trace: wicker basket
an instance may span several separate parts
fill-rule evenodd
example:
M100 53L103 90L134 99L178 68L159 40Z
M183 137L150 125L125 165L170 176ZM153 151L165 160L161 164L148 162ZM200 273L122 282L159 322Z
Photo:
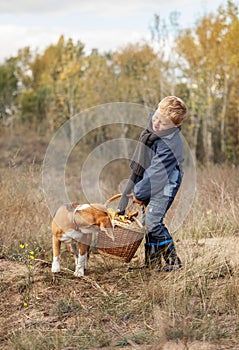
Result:
M113 241L103 232L99 234L98 239L98 252L101 254L127 262L127 263L131 261L142 241L144 237L145 233L145 229L139 227L136 223L132 222L131 224L120 222L115 220L115 224L114 231L115 240ZM110 199L106 202L108 203L113 200ZM112 199L116 199L115 195Z

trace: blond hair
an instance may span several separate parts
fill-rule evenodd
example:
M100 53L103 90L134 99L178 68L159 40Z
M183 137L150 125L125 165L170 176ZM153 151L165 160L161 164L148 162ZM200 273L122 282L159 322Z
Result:
M158 105L159 112L165 117L169 118L175 125L177 125L181 124L184 119L186 118L187 114L187 108L185 103L179 98L175 96L167 96L160 101Z

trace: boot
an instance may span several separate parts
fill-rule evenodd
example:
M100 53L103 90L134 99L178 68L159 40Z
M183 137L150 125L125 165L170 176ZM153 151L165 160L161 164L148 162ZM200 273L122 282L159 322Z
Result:
M128 267L128 272L132 272L134 270L142 270L146 269L150 267L150 260L151 246L147 243L145 243L145 261L144 265L139 266L135 267Z
M143 266L135 267L128 267L128 270L126 271L130 272L134 270L139 269L141 270L149 268L153 268L157 267L157 270L160 271L162 270L162 254L165 248L163 248L160 246L154 245L149 243L145 243L145 263Z
M169 244L168 244L166 248L163 253L163 257L166 263L166 266L164 267L164 271L168 272L172 271L179 270L182 268L182 265L181 261L176 252L176 250L173 242Z
M154 245L150 245L150 243L146 243L145 246L145 267L153 268L156 267L160 270L162 266L162 260L161 262L162 254L162 248L159 246Z

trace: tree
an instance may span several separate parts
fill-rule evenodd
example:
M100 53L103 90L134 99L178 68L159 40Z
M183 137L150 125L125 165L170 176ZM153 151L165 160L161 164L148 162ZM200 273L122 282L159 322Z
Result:
M226 144L226 140L229 136L226 130L228 123L231 118L228 114L228 107L231 102L231 95L235 82L235 78L238 77L238 39L238 9L229 0L226 9L220 7L216 15L209 14L198 21L195 30L189 29L181 32L177 39L177 49L181 59L181 65L184 79L186 79L190 93L190 104L193 115L197 115L200 126L201 141L197 145L199 157L205 162L215 161L227 157ZM199 145L203 146L199 149Z
M0 122L7 126L12 124L12 118L16 108L17 89L18 81L16 74L16 60L13 58L9 58L11 59L6 60L4 64L0 65Z
M113 54L113 62L114 72L116 91L118 91L118 95L119 101L126 101L144 104L154 108L156 107L160 96L160 87L161 75L158 67L160 63L154 50L147 44L127 45L125 48Z

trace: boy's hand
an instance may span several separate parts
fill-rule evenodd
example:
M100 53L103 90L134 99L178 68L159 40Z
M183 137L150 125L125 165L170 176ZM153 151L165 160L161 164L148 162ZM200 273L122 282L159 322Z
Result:
M127 197L131 198L133 202L134 203L138 203L136 204L143 205L144 204L143 201L138 200L134 195L133 193L129 193L131 194L127 194Z

